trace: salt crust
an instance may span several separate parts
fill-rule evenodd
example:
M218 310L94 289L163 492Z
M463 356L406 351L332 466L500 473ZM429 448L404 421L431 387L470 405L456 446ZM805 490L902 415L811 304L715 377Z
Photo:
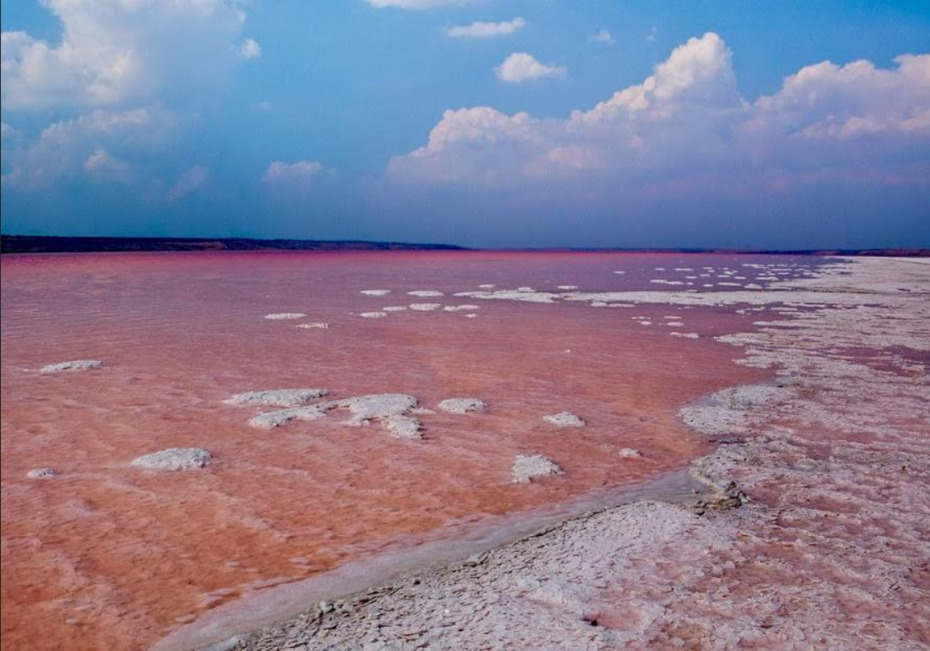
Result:
M563 474L563 470L552 460L540 454L533 454L529 455L516 455L512 470L512 483L530 483L534 478Z
M386 289L369 289L365 290L361 290L360 293L369 296L384 296L390 294L392 290Z
M40 467L38 468L33 468L26 473L27 478L32 479L51 479L57 476L56 471L50 467Z
M412 291L408 291L407 294L413 296L422 298L431 297L437 297L445 295L442 291L434 290L414 290Z
M329 324L325 322L309 322L296 325L297 328L308 329L328 329Z
M441 304L429 303L416 303L408 305L410 309L416 311L433 311L439 309L441 306Z
M693 463L692 472L711 487L728 486L735 478L750 499L741 509L713 512L652 501L608 509L445 568L425 570L275 626L235 643L237 649L291 648L305 643L317 648L404 648L422 645L469 648L743 648L862 648L923 648L926 622L930 620L930 597L920 569L928 557L926 496L930 481L926 452L928 385L926 363L908 352L930 349L930 275L924 262L865 259L821 269L811 283L840 297L844 283L851 294L818 308L785 317L805 325L717 337L744 350L743 364L776 372L776 383L727 389L683 410L682 416L713 437L730 437L711 454ZM870 347L881 360L843 355L843 350ZM860 291L876 282L887 289Z
M286 389L275 389L252 391L236 394L224 400L224 404L236 406L251 406L256 405L269 406L292 407L304 405L315 399L326 395L328 391L324 388L290 388Z
M63 372L87 370L99 368L102 366L103 362L99 360L74 360L70 361L62 362L46 365L39 372L47 374Z
M173 471L203 468L211 460L212 456L208 451L201 448L170 448L138 457L131 462L132 466L151 470L166 471Z
M360 317L374 319L379 318L383 318L387 316L387 313L382 311L378 311L374 312L364 312L359 314Z
M458 414L473 413L484 413L487 409L487 403L477 398L465 397L467 398L451 398L443 400L436 406L441 410L446 412Z
M570 412L564 411L555 414L543 416L543 419L551 424L561 428L570 427L577 428L584 427L586 424L584 420Z

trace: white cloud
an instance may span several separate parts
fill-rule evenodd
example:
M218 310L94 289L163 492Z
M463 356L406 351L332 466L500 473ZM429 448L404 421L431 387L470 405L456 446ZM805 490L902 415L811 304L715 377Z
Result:
M298 190L306 190L312 185L314 178L324 170L324 166L316 161L301 160L291 163L280 161L274 161L269 164L262 178L266 184L290 188Z
M177 128L177 115L163 108L153 106L115 112L97 109L79 117L54 123L44 129L37 140L23 149L3 153L13 169L3 177L3 182L26 188L42 188L50 186L59 180L87 170L86 164L98 150L106 152L108 156L116 156L111 152L119 152L121 159L135 155L145 157L162 148Z
M610 45L614 44L614 39L610 32L606 29L602 29L597 32L589 37L588 41Z
M485 22L477 21L467 25L451 27L445 31L447 35L454 38L487 38L512 34L524 27L526 23L522 17L517 17L509 21L497 22Z
M83 163L83 169L92 180L99 182L128 182L131 177L131 168L128 163L112 156L104 148L97 147Z
M198 189L205 183L209 176L209 169L200 165L195 165L181 174L178 180L170 189L167 194L168 201L176 201L188 195Z
M495 70L497 77L502 81L510 83L520 83L525 81L551 77L564 77L567 69L563 66L543 64L528 53L519 52L510 54Z
M57 108L123 106L154 101L165 92L203 94L221 83L242 55L257 55L257 43L247 39L240 50L234 45L241 33L244 16L233 4L224 0L97 0L93 2L73 0L47 0L43 3L62 23L62 41L56 45L37 39L22 31L2 32L2 69L0 101L4 109Z
M657 26L652 26L649 31L646 35L645 40L649 42L655 42L657 35Z
M262 49L259 43L252 38L246 38L239 47L239 53L242 58L247 60L261 57Z
M891 69L881 69L864 60L841 65L826 62L806 67L786 78L778 92L749 103L739 94L729 49L718 35L709 33L678 46L642 83L629 86L587 110L575 110L566 118L539 119L526 113L509 115L487 106L446 111L423 147L391 160L386 174L393 180L431 185L456 184L514 187L555 179L584 184L603 183L613 191L622 186L632 193L646 186L746 189L771 183L814 182L818 179L861 178L900 183L914 182L930 164L930 54L899 56Z

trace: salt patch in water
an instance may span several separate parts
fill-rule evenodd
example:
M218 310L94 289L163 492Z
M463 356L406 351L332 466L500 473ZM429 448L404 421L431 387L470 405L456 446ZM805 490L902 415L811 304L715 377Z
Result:
M570 412L565 411L555 414L547 415L542 418L549 423L559 427L573 427L577 428L584 427L586 424L584 420Z
M207 450L200 448L169 448L156 452L138 457L131 462L132 466L150 470L165 471L173 471L203 468L213 457Z
M477 398L465 397L467 398L451 398L443 400L436 406L441 410L446 412L459 414L472 413L484 413L487 409L487 403Z
M311 400L325 396L328 391L324 388L292 388L288 389L276 389L252 391L236 394L224 400L224 404L236 406L250 406L254 405L288 407L295 407L307 404Z
M100 368L103 362L99 360L73 360L59 363L50 364L43 367L40 372L45 374L74 371L86 370Z
M517 455L514 462L512 470L512 483L528 483L538 477L542 477L563 474L562 468L552 460L540 454L533 454L529 455Z
M308 316L307 314L303 313L272 313L264 316L265 319L272 320L292 320L304 318Z

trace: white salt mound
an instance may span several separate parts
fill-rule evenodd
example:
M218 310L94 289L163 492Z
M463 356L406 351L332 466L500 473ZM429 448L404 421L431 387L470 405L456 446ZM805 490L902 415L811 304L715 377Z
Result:
M390 294L391 290L387 289L368 289L366 290L361 290L360 294L361 293L368 296L382 296Z
M417 303L413 304L410 304L409 309L417 311L432 311L440 308L442 304L428 303Z
M32 479L49 479L54 478L57 474L53 468L49 467L40 467L29 470L26 474L27 478Z
M640 451L630 448L622 448L618 451L618 455L622 458L635 458L643 456Z
M265 412L259 414L248 421L250 426L262 429L272 429L290 422L297 420L302 421L317 420L325 415L325 408L319 405L311 405L307 406L294 407L287 409Z
M477 398L450 398L442 401L437 405L439 409L451 413L460 414L471 413L484 413L487 409L487 403Z
M481 284L477 286L482 289L492 289L496 286L493 284Z
M171 471L202 468L211 460L212 456L208 451L201 448L170 448L161 451L138 457L130 463L133 466L152 470Z
M558 285L557 287L558 289L567 290L575 290L579 288L577 285Z
M289 389L259 390L236 394L223 401L224 404L239 406L249 406L254 405L288 407L294 407L304 405L312 400L326 395L328 391L324 388L293 388Z
M381 308L383 312L396 312L408 310L406 306L386 306Z
M473 312L474 311L480 309L478 305L465 304L460 305L448 305L443 307L443 310L448 312L465 311Z
M98 360L74 360L46 365L39 371L42 373L53 373L93 369L98 368L102 366L102 361Z
M363 318L382 318L387 316L387 313L382 311L375 312L364 312L357 315Z
M385 418L385 424L390 433L397 438L413 440L417 440L422 438L420 421L413 417L402 415L393 415Z
M563 474L563 470L552 460L538 454L531 455L516 455L512 471L513 483L528 483L537 477L556 475Z
M322 329L328 329L329 324L325 322L310 322L306 323L299 324L295 327L306 329L313 329L317 328Z
M436 290L414 290L406 292L409 295L419 297L434 297L443 296L443 292Z
M342 408L348 409L351 415L346 424L355 425L362 425L373 419L386 419L392 416L404 414L417 406L417 399L413 396L405 394L372 394L331 401L317 405L320 409Z
M280 320L299 319L303 318L308 315L304 313L271 313L273 314L268 314L263 318L270 320Z
M564 411L556 414L544 416L543 419L548 422L559 427L584 427L586 424L584 420L570 412Z

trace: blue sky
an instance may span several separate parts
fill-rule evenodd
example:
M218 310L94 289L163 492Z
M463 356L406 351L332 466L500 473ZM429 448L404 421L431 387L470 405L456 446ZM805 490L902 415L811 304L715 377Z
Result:
M476 246L736 246L777 248L930 246L930 4L923 2L628 2L383 0L305 1L143 0L5 1L2 10L3 233L352 238L447 242Z

